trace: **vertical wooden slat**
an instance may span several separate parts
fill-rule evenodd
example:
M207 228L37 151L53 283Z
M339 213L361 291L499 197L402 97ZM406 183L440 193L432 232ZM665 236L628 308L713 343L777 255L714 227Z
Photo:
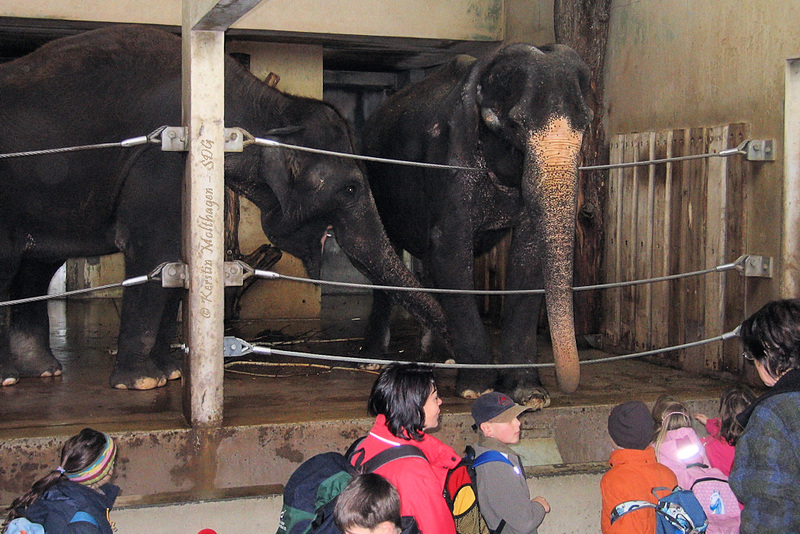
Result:
M634 267L635 249L637 192L635 174L635 168L624 168L622 172L621 182L622 195L620 224L623 232L620 237L620 281L632 280L634 276ZM634 345L633 337L634 329L633 289L630 285L620 289L620 348L631 350ZM637 160L636 134L625 135L623 158L625 162Z
M606 216L607 223L604 268L606 282L615 282L620 280L620 244L621 234L622 170L618 169L609 170ZM617 289L608 289L603 292L603 299L604 343L612 347L618 347L620 336L619 328L620 320L620 305L621 291ZM623 162L624 153L624 136L615 136L610 145L610 163L615 164Z
M667 169L669 164L659 164L651 167L653 186L653 239L651 276L663 276L672 274L669 269L671 226L671 185L668 181ZM651 342L654 347L664 347L669 346L668 316L675 314L670 308L669 287L668 282L660 282L652 285L651 290ZM672 138L671 132L660 132L654 135L653 149L650 156L654 159L667 159L668 148Z
M742 157L728 158L727 175L728 184L726 201L727 253L726 263L734 261L746 252L745 189L746 181L751 174L751 163ZM724 332L732 331L745 317L744 301L745 297L745 280L738 272L728 271L721 276L726 285L723 326ZM739 342L735 340L724 343L722 350L722 370L738 374L740 362ZM747 124L732 124L728 129L726 148L737 147L741 142L749 137L749 129Z
M705 267L704 254L705 254L706 178L707 160L699 159L685 162L686 175L684 181L686 216L682 252L684 256L682 264L681 272L695 271ZM702 277L691 277L683 280L684 333L686 342L696 341L705 338L704 322L705 285ZM701 346L683 351L683 369L697 371L703 368L703 356L705 348ZM707 145L706 130L702 128L693 128L690 133L689 154L705 154Z
M635 185L637 190L636 213L635 250L633 275L630 279L639 280L650 278L652 272L653 224L653 184L652 165L635 167ZM632 348L637 351L646 350L651 347L650 333L651 323L651 284L634 285L634 342ZM637 148L637 161L646 161L652 159L652 142L654 138L654 133L641 133L636 136Z
M670 244L667 261L669 274L678 274L683 264L682 242L684 231L684 223L687 218L684 202L684 174L685 164L680 162L669 162L667 166L667 195L670 200L671 224L669 230ZM669 281L669 300L672 311L668 317L668 329L669 335L668 346L673 346L683 343L684 339L682 309L683 302L682 293L682 284L680 280ZM688 154L689 138L689 130L673 130L668 152L668 157L679 157ZM667 355L677 362L682 355L673 352Z
M728 158L710 158L707 164L706 226L705 261L704 268L712 268L725 262L727 255L727 227L726 223L727 177ZM705 312L704 329L706 337L721 335L724 312L725 293L724 278L716 274L703 276L705 288ZM728 127L717 127L708 130L707 137L709 141L708 149L709 153L719 153L727 146ZM705 369L720 370L722 359L722 344L709 344L703 352Z

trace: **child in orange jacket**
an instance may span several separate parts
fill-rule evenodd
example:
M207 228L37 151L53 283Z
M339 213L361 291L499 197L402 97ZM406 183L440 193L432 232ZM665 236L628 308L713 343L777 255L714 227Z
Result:
M616 506L627 501L636 500L644 500L655 504L658 500L651 490L655 487L665 487L670 490L677 485L677 478L669 468L658 463L654 450L650 445L654 427L653 419L647 406L642 401L629 401L613 408L608 419L608 431L614 445L609 462L611 468L603 477L601 481L602 511L601 526L603 534L637 534L656 531L655 509L644 507L621 516L612 526L611 515Z

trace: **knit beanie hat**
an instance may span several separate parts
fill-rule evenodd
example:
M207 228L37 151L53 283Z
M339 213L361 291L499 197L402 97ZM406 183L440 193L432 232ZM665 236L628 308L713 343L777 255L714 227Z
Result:
M650 444L654 428L654 422L647 406L642 401L630 401L618 405L613 408L608 418L608 433L616 445L622 448L644 450Z

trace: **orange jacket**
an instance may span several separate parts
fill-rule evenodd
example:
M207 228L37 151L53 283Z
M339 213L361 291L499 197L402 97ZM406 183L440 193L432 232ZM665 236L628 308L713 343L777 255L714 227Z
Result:
M671 490L677 485L677 478L669 468L658 463L652 446L643 450L631 449L620 449L612 451L609 462L611 468L603 477L601 481L602 508L601 525L603 534L654 534L656 530L655 511L651 508L644 508L629 512L611 525L611 513L617 505L629 500L645 500L655 504L657 499L652 492L653 487L665 487ZM661 496L666 494L662 491Z

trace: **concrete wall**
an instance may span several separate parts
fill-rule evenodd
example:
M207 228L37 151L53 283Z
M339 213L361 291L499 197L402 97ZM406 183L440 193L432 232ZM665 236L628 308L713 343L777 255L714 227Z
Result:
M690 2L683 0L620 0L612 3L605 81L605 97L608 137L619 134L676 128L713 126L741 122L749 122L753 139L775 139L779 158L774 162L754 164L754 180L746 185L746 238L748 253L772 256L776 261L776 273L772 280L748 280L744 314L753 313L765 300L788 295L787 284L782 282L782 265L797 261L782 257L783 189L784 83L787 59L800 56L800 33L796 30L800 16L800 3L770 0L732 4L725 0Z
M367 0L264 0L235 25L234 29L247 29L298 32L446 39L495 40L501 39L504 28L504 2L500 0L384 0L378 3ZM4 0L0 12L0 16L86 21L138 23L181 26L181 0L83 0L48 1Z
M194 534L204 528L211 528L219 534L250 533L263 533L270 534L277 531L282 499L278 494L256 497L195 502L168 505L118 508L112 511L111 518L116 524L116 534L140 534L144 532L157 532L161 534ZM532 496L543 495L551 505L551 510L538 530L538 534L587 534L600 532L601 501L599 487L602 472L588 472L529 477L528 484Z

